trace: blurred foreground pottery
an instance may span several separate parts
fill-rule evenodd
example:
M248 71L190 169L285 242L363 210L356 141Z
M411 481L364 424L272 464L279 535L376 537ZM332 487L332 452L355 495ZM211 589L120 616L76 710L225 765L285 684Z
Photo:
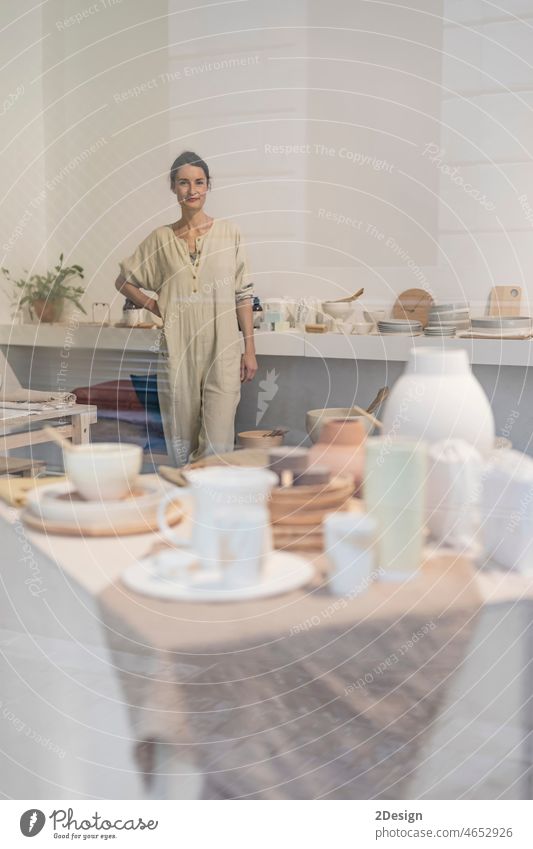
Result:
M411 349L405 372L394 386L386 404L383 420L383 433L414 440L421 439L430 444L445 439L462 439L475 447L483 454L487 454L493 449L495 434L493 414L488 399L471 370L466 350L446 350L420 347Z
M355 489L361 483L364 465L363 445L367 436L367 429L363 419L336 418L325 422L321 428L319 441L309 450L309 467L318 466L324 466L329 468L333 474L338 474L349 477L353 480Z
M337 408L318 408L307 411L306 416L306 429L312 443L317 443L321 437L321 431L326 422L336 419L349 420L361 420L367 433L372 429L372 425L371 421L364 417L357 408L349 407L341 407Z

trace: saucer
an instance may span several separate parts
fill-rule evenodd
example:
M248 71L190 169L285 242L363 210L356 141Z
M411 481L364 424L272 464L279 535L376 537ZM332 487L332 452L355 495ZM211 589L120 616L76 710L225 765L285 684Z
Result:
M274 551L265 558L258 583L245 588L231 589L225 586L220 578L212 572L198 570L198 577L194 583L183 584L178 581L160 576L155 571L155 563L161 552L142 559L128 567L121 577L127 587L142 594L162 599L195 602L219 602L242 601L265 598L290 592L304 586L313 578L314 570L312 563L299 555L278 551Z
M53 533L95 535L93 536L135 533L145 533L158 528L157 510L162 498L171 487L161 481L145 482L140 478L130 496L119 501L87 501L81 498L71 483L67 482L54 483L36 490L30 493L22 517L27 524L37 530ZM174 524L178 517L177 510L181 519L181 510L178 503L170 509L170 519Z

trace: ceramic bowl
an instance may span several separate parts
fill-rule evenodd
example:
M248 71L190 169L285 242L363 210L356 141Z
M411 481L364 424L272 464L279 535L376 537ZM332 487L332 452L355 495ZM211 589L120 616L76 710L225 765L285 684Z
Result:
M374 327L374 324L371 322L359 322L351 324L351 333L355 335L366 335L370 333Z
M283 434L272 436L268 436L272 429L268 430L256 430L246 431L238 433L238 441L240 446L246 449L269 448L283 445L285 435Z
M362 415L355 408L349 408L325 408L309 410L306 414L306 429L312 443L317 443L320 436L320 432L324 423L328 420L333 419L350 419L361 420L365 427L367 434L372 430L372 422Z
M323 302L322 307L323 312L332 317L338 319L344 319L353 311L354 307L352 303Z
M141 446L127 443L96 443L92 444L73 446L63 451L65 474L80 495L86 500L95 501L117 500L127 497L134 489L137 478L141 470L143 454Z

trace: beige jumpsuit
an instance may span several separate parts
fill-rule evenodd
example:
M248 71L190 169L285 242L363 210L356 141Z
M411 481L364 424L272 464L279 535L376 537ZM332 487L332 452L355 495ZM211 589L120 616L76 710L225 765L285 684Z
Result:
M121 273L127 281L141 288L156 292L163 323L158 369L158 392L168 452L178 467L208 454L232 451L234 446L234 419L240 396L240 369L241 349L235 304L253 295L252 284L249 279L245 252L237 226L226 219L215 219L209 231L196 240L197 259L192 263L186 241L177 237L170 225L157 228L138 247L132 256L120 263Z

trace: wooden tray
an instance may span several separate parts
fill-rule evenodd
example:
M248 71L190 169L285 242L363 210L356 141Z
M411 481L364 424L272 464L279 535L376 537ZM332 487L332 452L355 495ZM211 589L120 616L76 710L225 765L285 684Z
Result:
M317 526L321 526L325 513L331 511L304 511L297 509L294 511L289 509L279 513L270 513L271 524L276 527L281 527L288 526L294 528L298 527L307 528Z
M462 334L456 338L467 339L490 339L499 341L506 340L527 340L531 339L531 332L527 335L498 335L494 334L470 333L465 334L461 333Z
M24 523L27 527L40 532L58 535L92 537L109 537L149 533L158 531L157 521L143 521L138 519L134 522L125 523L114 526L107 524L100 526L94 524L84 527L79 524L72 524L44 519L25 509L21 516ZM167 513L167 521L172 527L182 521L183 513L180 504L170 504Z

